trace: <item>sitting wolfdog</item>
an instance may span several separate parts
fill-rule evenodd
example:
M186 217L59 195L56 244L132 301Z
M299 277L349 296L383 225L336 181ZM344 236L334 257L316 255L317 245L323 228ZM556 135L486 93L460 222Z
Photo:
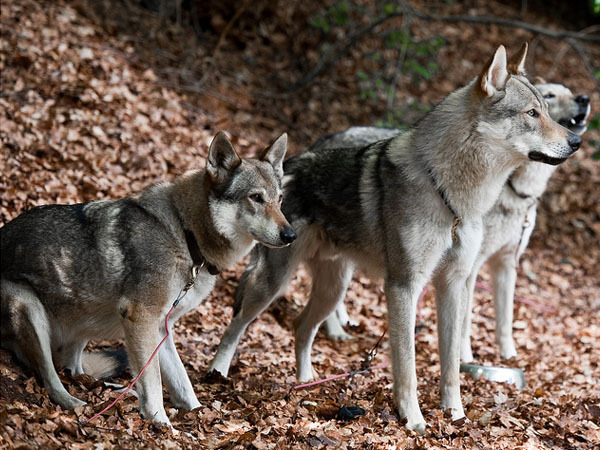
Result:
M280 210L282 166L288 138L283 134L259 159L240 159L225 135L219 132L211 144L205 170L191 171L168 183L152 186L137 194L118 200L96 201L84 204L39 206L24 213L0 229L1 251L1 347L14 351L18 358L39 374L52 400L66 408L72 408L85 403L70 395L60 381L54 365L66 367L74 374L83 374L82 353L89 339L124 337L131 368L136 374L143 367L166 332L164 326L165 316L184 285L192 286L168 319L170 324L199 304L213 288L217 274L246 254L257 241L273 247L288 246L296 236ZM140 379L137 387L142 415L156 422L170 424L163 405L161 375L175 406L190 409L200 406L171 334Z
M459 373L461 324L467 297L466 284L479 250L483 229L482 219L493 205L508 177L516 167L530 159L556 165L566 160L580 145L582 139L550 119L545 100L522 74L527 48L525 44L514 60L507 64L505 48L500 46L478 76L464 87L452 93L412 128L396 137L361 147L307 151L287 160L284 165L284 212L298 234L298 239L287 249L256 248L237 289L233 320L224 335L211 367L226 376L239 339L248 324L282 293L300 261L306 265L312 276L312 290L308 304L295 321L297 376L300 381L312 379L311 346L318 327L334 310L343 296L355 265L375 277L384 277L387 300L395 400L401 417L407 418L407 428L423 432L426 424L418 404L414 341L415 316L418 296L432 276L436 285L441 367L441 404L454 420L465 416L460 397Z
M512 336L512 323L514 288L516 279L517 261L527 247L531 233L534 227L538 200L544 191L549 178L557 167L528 161L513 172L502 189L500 196L493 209L488 212L484 219L484 233L482 246L469 280L469 301L463 325L461 355L462 361L469 362L473 359L470 342L471 318L473 295L477 274L484 263L489 260L493 282L496 316L496 339L500 347L500 355L505 358L511 358L517 354ZM557 122L578 135L582 135L587 128L586 121L590 113L590 104L588 95L575 95L565 86L538 79L535 86L547 102L550 116ZM401 130L370 127L353 127L343 132L327 135L317 141L310 149L316 151L322 148L336 148L366 145L379 140L388 139L399 134ZM340 301L335 313L329 316L325 323L326 331L331 338L342 339L350 337L342 327L350 321L344 303Z

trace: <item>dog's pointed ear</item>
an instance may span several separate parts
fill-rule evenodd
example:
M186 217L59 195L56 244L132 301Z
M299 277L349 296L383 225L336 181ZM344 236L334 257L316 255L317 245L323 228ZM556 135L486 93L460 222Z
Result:
M525 64L528 48L527 42L524 42L519 51L519 52L509 59L508 64L508 70L512 73L517 75L526 76Z
M277 175L281 178L283 177L283 163L284 159L287 149L287 133L284 133L275 140L271 146L266 149L260 159L264 161L269 162L273 167Z
M537 84L547 84L547 81L543 78L539 76L536 76L534 79L534 85Z
M241 160L231 143L224 132L219 132L214 138L210 146L206 166L206 170L213 182L221 182L225 180L228 175L240 165Z
M493 97L498 92L504 90L507 81L509 77L507 66L506 51L504 46L500 45L493 56L484 68L479 77L478 84L482 94L486 97Z

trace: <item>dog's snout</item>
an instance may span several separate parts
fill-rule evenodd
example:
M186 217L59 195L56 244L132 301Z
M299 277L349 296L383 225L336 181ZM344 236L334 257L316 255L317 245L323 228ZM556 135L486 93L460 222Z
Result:
M567 141L569 145L573 151L577 151L582 143L582 139L580 137L573 133L569 133Z
M590 103L590 99L589 96L584 94L585 95L579 95L575 97L575 102L581 105L582 106L586 106Z
M282 241L286 244L290 244L295 240L297 236L293 229L290 227L285 227L280 233L280 237Z

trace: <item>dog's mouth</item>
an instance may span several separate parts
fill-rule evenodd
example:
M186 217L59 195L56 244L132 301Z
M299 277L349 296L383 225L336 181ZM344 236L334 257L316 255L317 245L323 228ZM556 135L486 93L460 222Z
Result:
M587 128L587 124L586 122L591 110L590 106L588 105L583 112L572 117L568 119L562 119L558 121L559 124L567 128L571 131L577 134L582 134Z
M529 152L528 156L530 160L534 161L552 165L558 165L562 163L568 159L567 157L559 158L550 156L538 151Z
M287 243L275 244L271 242L267 242L264 240L259 238L253 234L252 233L253 238L259 243L269 248L283 248L288 246L292 244L291 243Z
M261 244L267 246L265 247L274 248L282 248L287 247L292 244L285 244L277 245L270 243L265 242L260 240L256 240Z

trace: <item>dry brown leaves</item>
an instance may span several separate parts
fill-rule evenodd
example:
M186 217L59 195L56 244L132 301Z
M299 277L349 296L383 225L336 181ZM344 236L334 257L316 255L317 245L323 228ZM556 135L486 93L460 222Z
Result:
M439 364L433 294L426 295L417 342L417 365L422 409L430 426L424 438L405 431L393 408L389 368L327 384L310 390L289 392L295 381L291 322L304 303L311 283L304 272L297 273L286 294L251 326L243 339L229 379L206 378L204 373L231 315L232 298L243 264L225 273L217 288L201 307L184 317L175 328L176 342L203 407L190 413L171 409L167 393L164 401L178 434L156 428L139 417L136 398L128 397L89 427L79 423L116 395L89 377L60 374L69 391L89 404L74 411L65 411L51 402L32 374L16 364L9 353L0 351L0 448L259 448L591 448L600 441L600 314L600 292L597 275L600 227L600 165L590 160L591 148L587 146L558 170L541 205L536 233L522 263L516 294L555 307L556 313L544 313L523 304L516 304L514 328L519 357L507 363L499 359L493 337L493 307L489 293L477 292L473 345L476 361L524 368L528 380L525 390L463 377L463 400L470 423L452 424L438 408ZM301 149L322 132L335 131L352 124L369 123L374 106L358 104L353 74L360 60L347 62L307 90L280 98L250 94L255 89L268 89L273 69L280 78L296 78L298 69L282 50L298 51L315 38L299 29L310 7L280 8L254 32L253 11L240 18L238 31L230 33L232 41L247 40L245 51L225 42L209 84L212 95L193 95L165 87L163 57L167 49L174 66L187 54L177 39L165 39L173 30L161 31L157 17L140 11L136 29L106 29L88 18L66 1L2 1L0 50L1 90L0 220L3 224L33 205L119 197L202 164L208 142L218 129L227 128L241 151L252 153L282 131L291 131L293 152ZM313 350L314 367L323 377L355 368L383 330L387 313L380 284L357 275L347 296L351 316L360 322L352 341L332 342L319 334ZM407 85L405 94L430 103L464 83L464 72L472 73L499 41L516 48L529 34L486 26L487 38L475 41L467 55L463 50L483 28L432 24L418 32L445 35L450 42L439 58L446 72L428 84ZM592 97L593 110L600 111L600 95L573 53L563 56L568 63L556 65L550 56L562 44L538 39L534 62L537 75L552 71L550 77ZM348 423L333 419L341 404L364 407L366 415ZM217 35L199 48L199 55L211 54ZM387 362L387 338L375 363ZM215 16L214 30L227 20ZM486 13L484 4L477 2L478 12ZM308 60L319 56L311 49ZM152 28L154 38L143 34Z

